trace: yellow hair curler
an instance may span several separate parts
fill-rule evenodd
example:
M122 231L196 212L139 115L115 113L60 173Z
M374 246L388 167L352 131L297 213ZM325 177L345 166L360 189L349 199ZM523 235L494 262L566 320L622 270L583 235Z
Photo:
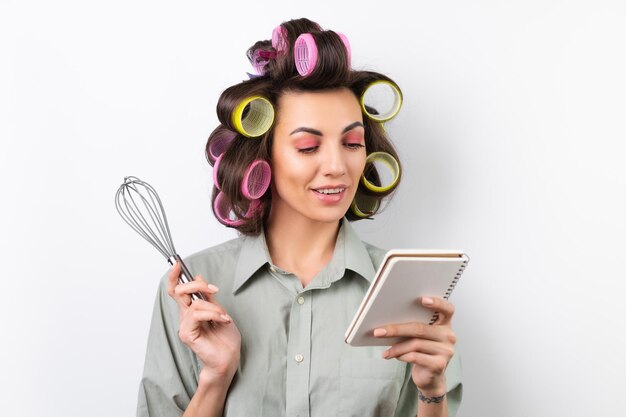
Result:
M244 99L236 106L232 114L232 122L236 130L241 134L247 137L259 137L268 131L272 125L275 114L273 106L269 100L261 96L252 96ZM245 116L243 111L247 109Z
M396 116L400 110L403 100L402 95L398 87L394 84L385 80L371 82L365 90L360 98L360 102L362 109L367 116L376 121L380 122L384 122L389 120Z
M374 192L385 192L393 188L399 180L400 176L400 166L397 160L390 154L383 152L373 152L367 156L366 163L366 167L362 175L361 179L366 188ZM371 170L375 170L376 175L380 181L381 185L377 185L373 183L366 178L366 174Z
M357 192L351 204L351 209L353 213L357 216L361 218L365 218L370 216L374 214L378 209L380 205L380 198L362 194Z

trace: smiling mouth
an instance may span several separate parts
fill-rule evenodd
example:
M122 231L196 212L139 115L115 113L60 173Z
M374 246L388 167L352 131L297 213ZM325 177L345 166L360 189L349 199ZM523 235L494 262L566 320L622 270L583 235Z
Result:
M334 188L330 189L316 189L312 190L320 194L327 195L331 195L338 194L346 190L346 188Z

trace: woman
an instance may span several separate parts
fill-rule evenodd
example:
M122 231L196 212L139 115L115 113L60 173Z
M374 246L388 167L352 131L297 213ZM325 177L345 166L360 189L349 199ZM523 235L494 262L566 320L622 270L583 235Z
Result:
M303 18L282 23L274 32L273 42L257 42L247 53L260 75L225 90L218 103L218 116L222 124L208 137L207 157L214 166L215 186L213 195L214 211L219 221L242 232L241 237L190 256L185 261L196 276L194 282L178 284L178 264L163 278L156 301L139 398L138 415L233 416L416 416L454 416L462 394L457 360L453 357L455 337L450 324L454 309L449 302L436 298L423 298L422 305L441 314L433 327L418 323L391 324L375 331L377 337L406 336L408 340L389 347L351 347L343 342L344 333L359 305L385 252L359 240L348 221L375 215L381 199L392 193L399 183L399 178L388 187L367 187L363 184L381 185L381 179L366 158L378 151L399 159L373 109L360 104L359 99L373 81L382 80L398 86L382 74L351 70L348 39ZM271 169L271 186L254 197L243 192L242 183L251 164L264 160ZM318 52L317 62L303 70L294 63L294 43L304 33L310 33ZM274 112L265 129L253 132ZM206 300L191 298L200 292ZM257 182L263 182L262 170Z

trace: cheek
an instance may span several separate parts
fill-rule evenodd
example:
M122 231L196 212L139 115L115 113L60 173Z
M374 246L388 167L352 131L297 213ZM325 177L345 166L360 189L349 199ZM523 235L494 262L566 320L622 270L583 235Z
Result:
M352 182L354 185L352 192L355 194L361 180L361 177L366 165L366 157L364 152L363 155L355 158L350 161L350 174Z
M276 155L272 168L272 174L277 191L283 191L292 188L306 186L310 180L310 168L306 162L306 161L299 160L290 155Z
M351 163L353 175L357 177L360 177L363 172L365 168L366 162L366 156L364 152L363 155L359 155L359 157L355 158L355 160Z

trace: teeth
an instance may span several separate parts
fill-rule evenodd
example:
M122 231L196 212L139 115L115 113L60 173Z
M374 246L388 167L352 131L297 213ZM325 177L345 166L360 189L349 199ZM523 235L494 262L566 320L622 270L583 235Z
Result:
M335 188L333 189L321 189L315 190L319 193L326 194L336 194L341 192L345 190L345 188Z

